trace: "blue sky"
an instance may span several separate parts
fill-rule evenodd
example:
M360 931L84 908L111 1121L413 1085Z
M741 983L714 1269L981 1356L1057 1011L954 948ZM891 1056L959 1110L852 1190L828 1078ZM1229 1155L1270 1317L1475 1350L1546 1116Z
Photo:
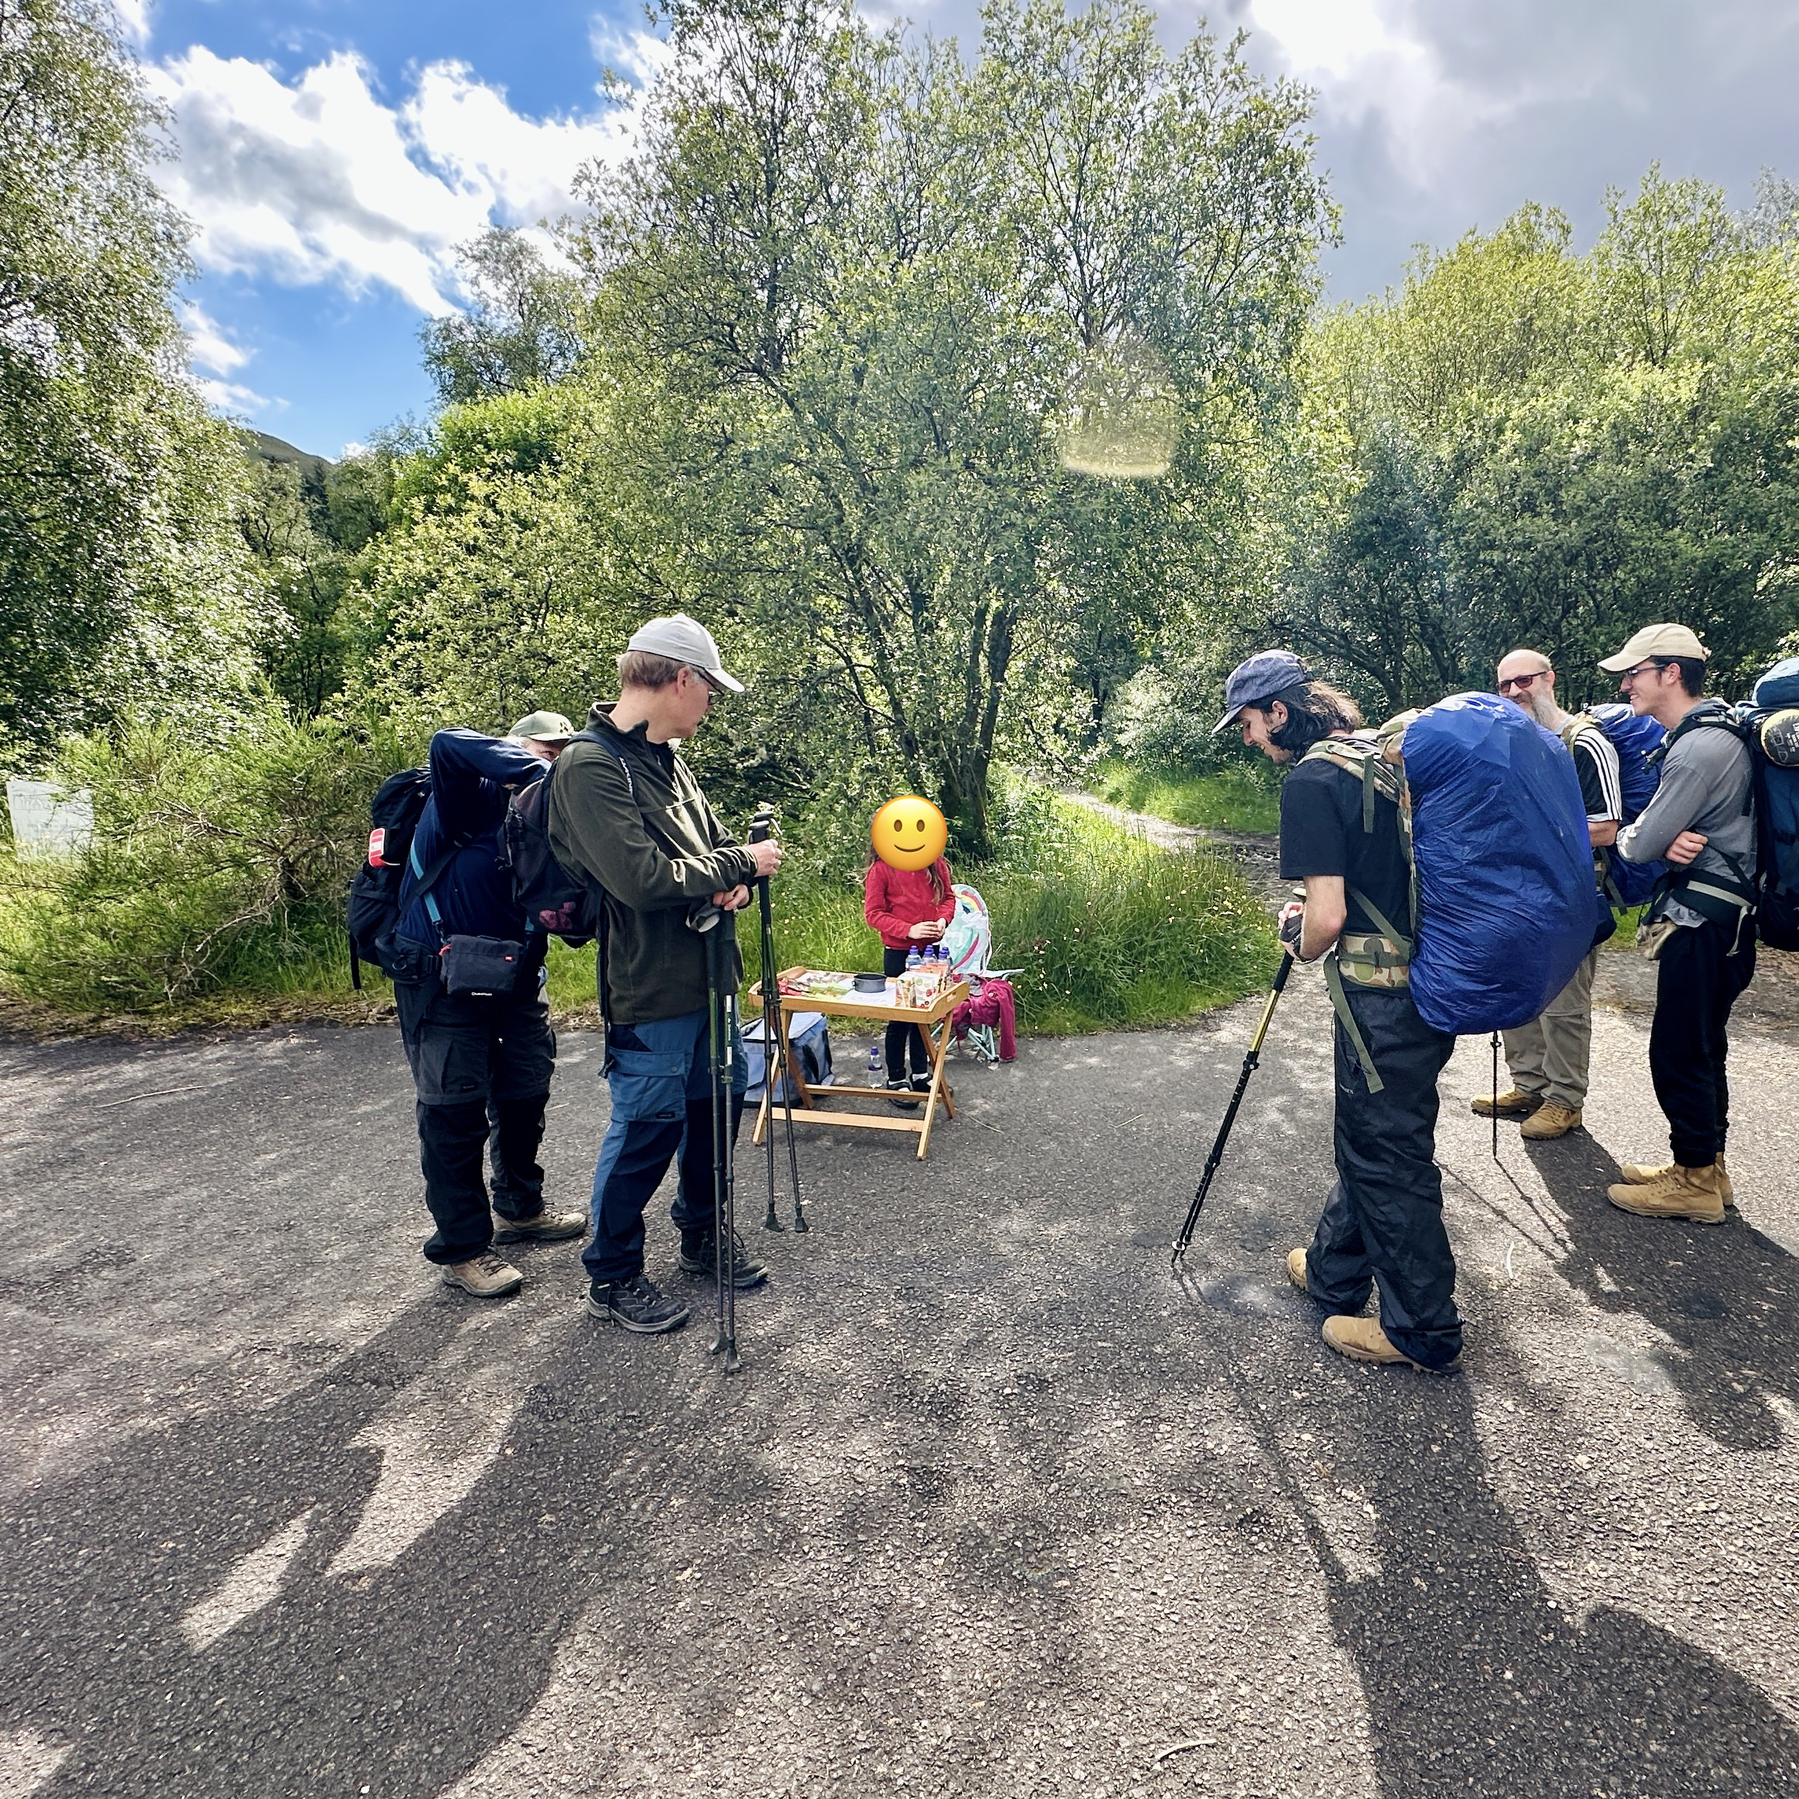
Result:
M598 89L603 64L642 80L654 73L656 49L637 6L548 0L478 5L459 0L116 0L156 87L174 111L177 156L163 179L197 227L189 325L196 371L223 410L326 456L431 403L416 351L419 323L460 303L453 249L488 221L527 224L567 208L569 180L583 159L618 157L629 140L630 112L603 104ZM1250 60L1266 73L1291 73L1316 88L1318 149L1344 210L1344 243L1326 263L1331 295L1354 298L1398 280L1413 246L1493 226L1526 198L1563 206L1586 242L1601 222L1604 187L1633 185L1650 161L1720 182L1745 205L1761 167L1799 178L1799 0L1214 0L1213 26L1250 30ZM913 0L910 17L967 43L979 36L976 0ZM1169 41L1184 39L1201 14L1191 0L1160 0ZM873 16L897 10L888 0L862 0Z

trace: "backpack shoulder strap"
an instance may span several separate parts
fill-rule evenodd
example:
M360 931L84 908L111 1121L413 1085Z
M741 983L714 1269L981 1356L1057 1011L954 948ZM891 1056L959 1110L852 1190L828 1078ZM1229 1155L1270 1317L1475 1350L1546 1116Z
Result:
M1302 763L1314 760L1326 761L1357 777L1362 783L1362 823L1364 832L1371 834L1374 829L1376 795L1382 795L1401 806L1404 781L1403 771L1385 758L1378 743L1367 737L1326 737L1310 746L1300 758Z
M593 743L605 750L619 764L634 804L637 798L635 783L627 757L607 736L592 730L583 730L575 734L567 742Z
M443 923L432 890L467 843L465 838L452 839L426 868L420 862L415 837L408 854L408 861L415 878L415 884L405 903L408 908L422 898L428 914L441 939L443 935Z

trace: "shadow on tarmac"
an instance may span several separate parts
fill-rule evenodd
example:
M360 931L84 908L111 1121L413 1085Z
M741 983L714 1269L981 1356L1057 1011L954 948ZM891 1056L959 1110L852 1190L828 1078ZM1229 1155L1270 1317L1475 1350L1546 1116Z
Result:
M1799 1404L1799 1342L1789 1328L1799 1287L1799 1262L1732 1211L1722 1227L1639 1218L1610 1205L1603 1190L1619 1177L1615 1162L1591 1137L1579 1130L1560 1140L1524 1145L1550 1194L1564 1212L1571 1248L1558 1271L1595 1309L1608 1314L1636 1314L1677 1344L1681 1353L1657 1357L1695 1425L1723 1447L1741 1451L1774 1451L1782 1444L1782 1424L1766 1395Z
M578 1516L625 1510L664 1477L653 1467L623 1480L607 1450L620 1430L643 1436L581 1351L577 1324L513 1419L502 1451L468 1494L389 1564L326 1579L332 1557L350 1537L380 1473L381 1451L343 1446L448 1349L472 1314L453 1299L416 1304L366 1346L273 1407L222 1408L137 1437L72 1480L31 1489L17 1501L0 1586L0 1734L28 1729L69 1751L34 1799L89 1793L229 1798L368 1793L416 1799L441 1791L512 1734L543 1693L557 1648L606 1564L593 1533L570 1530ZM183 1615L216 1591L240 1560L310 1508L313 1516L277 1591L260 1610L197 1650L182 1629Z
M1350 1573L1302 1495L1293 1495L1324 1572L1336 1634L1357 1663L1372 1716L1371 1750L1382 1799L1443 1799L1452 1794L1490 1795L1492 1799L1565 1799L1594 1794L1663 1799L1676 1794L1799 1794L1799 1735L1758 1688L1697 1646L1624 1610L1601 1606L1578 1621L1555 1606L1525 1542L1494 1494L1464 1382L1431 1383L1427 1441L1420 1443L1416 1416L1395 1431L1396 1382L1425 1377L1358 1369L1336 1419L1334 1479L1358 1483L1376 1512L1373 1546L1382 1571L1360 1579Z

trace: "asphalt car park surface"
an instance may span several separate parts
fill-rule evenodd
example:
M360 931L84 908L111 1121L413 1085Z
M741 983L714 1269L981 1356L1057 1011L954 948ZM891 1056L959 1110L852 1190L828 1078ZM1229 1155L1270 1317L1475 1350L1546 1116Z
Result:
M160 1043L0 1044L9 1257L0 1286L6 1461L0 1513L0 1795L950 1794L1523 1796L1799 1793L1799 1357L1791 1321L1799 1285L1799 1032L1777 1006L1734 1032L1736 1214L1721 1229L1627 1218L1603 1199L1614 1161L1664 1155L1632 971L1620 964L1597 1023L1588 1129L1528 1148L1505 1126L1498 1159L1466 1103L1490 1078L1486 1044L1465 1042L1446 1074L1439 1147L1469 1339L1462 1372L1447 1379L1345 1364L1320 1346L1316 1309L1284 1282L1283 1253L1307 1237L1329 1174L1329 1017L1315 973L1292 982L1180 1281L1167 1252L1255 1022L1250 1002L1183 1030L1025 1043L1013 1067L951 1063L959 1106L920 1166L903 1136L801 1131L809 1234L762 1234L762 1160L744 1143L742 1223L773 1277L739 1305L743 1371L727 1383L709 1349L709 1290L678 1276L663 1204L649 1272L693 1296L694 1319L673 1338L635 1339L583 1314L577 1244L508 1249L528 1277L517 1298L485 1304L439 1285L425 1265L411 1091L393 1029L313 1027ZM553 1204L581 1203L606 1113L594 1038L565 1037L545 1149Z

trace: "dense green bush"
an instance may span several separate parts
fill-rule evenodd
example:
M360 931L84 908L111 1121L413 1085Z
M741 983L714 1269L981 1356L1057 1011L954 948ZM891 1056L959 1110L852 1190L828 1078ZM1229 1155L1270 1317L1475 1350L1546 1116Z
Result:
M129 721L116 732L66 743L55 772L59 783L93 792L95 831L92 846L77 854L8 856L0 865L0 976L12 996L69 1013L177 1011L215 994L267 996L348 984L342 913L345 888L366 843L368 797L385 773L414 759L400 744L328 721L295 722L273 702L209 740L167 722Z

